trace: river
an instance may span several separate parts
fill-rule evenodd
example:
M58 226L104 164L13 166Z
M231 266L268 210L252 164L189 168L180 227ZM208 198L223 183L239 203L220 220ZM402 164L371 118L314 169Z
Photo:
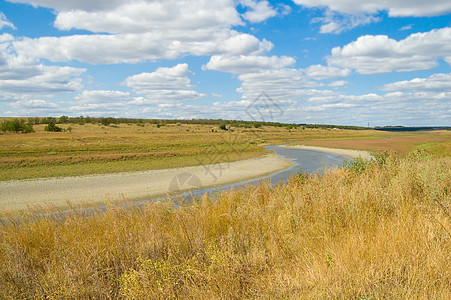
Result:
M264 147L267 149L282 157L291 161L295 164L292 167L269 175L264 177L239 182L211 188L201 189L195 190L178 195L186 199L203 195L205 193L210 193L222 190L226 190L232 188L236 189L244 186L248 184L256 184L261 181L268 180L273 184L277 184L286 181L291 176L299 172L308 173L320 172L329 167L337 167L345 161L352 160L344 155L333 154L325 152L312 150L297 149L277 147L281 145L272 145ZM161 197L156 200L162 199Z

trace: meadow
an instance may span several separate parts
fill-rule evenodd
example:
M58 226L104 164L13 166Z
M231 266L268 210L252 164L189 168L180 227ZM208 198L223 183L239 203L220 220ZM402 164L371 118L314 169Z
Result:
M74 212L61 218L60 212L50 209L45 217L33 211L3 211L0 217L0 299L88 299L92 298L141 299L451 299L451 161L449 132L388 133L369 130L348 130L265 127L253 129L238 128L232 132L222 132L212 126L190 125L156 127L151 124L140 126L123 124L116 126L72 125L72 132L50 133L37 129L35 133L0 135L2 151L2 174L16 169L15 175L3 175L3 179L28 177L27 172L38 166L48 171L52 168L68 167L62 174L84 173L93 165L92 172L110 172L136 161L138 166L156 158L147 153L171 152L175 155L166 157L166 165L186 165L189 156L210 157L213 150L237 155L261 155L261 144L287 142L323 146L370 150L377 156L372 162L359 160L320 174L296 174L286 184L274 186L265 181L258 185L203 196L188 203L182 199L127 206L107 202L108 210L86 215L83 207L74 207ZM128 155L126 160L117 159L112 155ZM110 169L100 169L104 163L111 163ZM13 165L15 159L23 162ZM152 167L165 167L164 163Z
M239 127L226 131L219 129L219 125L193 124L168 124L164 126L148 123L106 125L87 123L83 125L77 124L57 124L66 132L44 132L45 125L34 125L34 133L22 134L8 133L0 135L0 180L12 180L49 177L86 175L171 168L240 160L261 155L266 151L261 145L291 142L290 143L362 150L369 150L374 152L387 151L404 153L412 151L420 147L426 151L441 156L449 155L451 148L448 142L451 138L451 131L420 132L414 133L385 132L370 130L316 129L301 127L294 128L288 127L264 126L257 128L245 128Z

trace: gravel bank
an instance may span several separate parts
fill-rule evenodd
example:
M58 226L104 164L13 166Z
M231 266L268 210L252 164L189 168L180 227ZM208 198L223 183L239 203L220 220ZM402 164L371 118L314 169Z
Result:
M343 155L352 158L357 158L361 157L363 159L371 159L374 157L366 151L355 150L343 149L330 148L314 146L298 145L284 145L279 147L298 149L311 150L325 152L334 154Z
M115 201L124 199L131 200L149 199L173 193L187 191L194 188L204 188L218 186L264 176L290 167L293 163L274 154L268 154L261 157L227 163L170 169L145 171L71 177L41 179L10 181L0 182L0 209L12 210L30 207L51 205L57 207L67 206L67 200L74 204L81 203L101 203L107 200Z

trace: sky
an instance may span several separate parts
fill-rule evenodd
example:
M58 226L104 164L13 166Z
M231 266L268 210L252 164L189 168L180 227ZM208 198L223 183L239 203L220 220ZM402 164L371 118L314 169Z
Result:
M435 0L292 0L280 1L234 0L0 0L0 117L62 116L103 116L156 119L228 119L272 121L276 122L368 126L451 126L451 1Z

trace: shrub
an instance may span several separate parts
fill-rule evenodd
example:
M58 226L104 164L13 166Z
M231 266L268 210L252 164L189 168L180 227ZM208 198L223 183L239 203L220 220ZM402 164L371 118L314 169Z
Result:
M15 120L9 121L4 121L1 126L1 131L6 132L13 132L17 133L20 132L27 133L34 132L33 126L31 122L27 122L26 124L24 120L20 120L16 119Z
M227 125L225 123L221 123L219 126L219 129L222 130L227 130Z
M49 122L45 128L44 129L45 131L54 132L62 132L63 130L62 128L58 126L53 122Z
M59 117L59 123L65 124L68 123L69 119L69 118L70 117L63 115Z

